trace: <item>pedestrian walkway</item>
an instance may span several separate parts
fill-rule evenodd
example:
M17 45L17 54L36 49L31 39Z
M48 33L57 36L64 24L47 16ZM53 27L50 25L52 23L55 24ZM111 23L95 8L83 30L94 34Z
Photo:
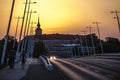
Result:
M30 59L27 59L26 66L25 64L25 69L21 69L21 66L20 62L15 64L14 67L14 69L9 69L9 66L1 70L0 71L0 80L18 80L22 78L26 73L27 70L29 66Z
M65 79L65 78L61 72L60 71L60 70L55 67L54 68L53 70L49 71L48 71L39 59L27 59L27 60L26 64L25 69L21 69L21 67L20 62L15 64L15 65L14 69L9 69L9 67L5 68L0 71L0 80L68 80L70 79Z

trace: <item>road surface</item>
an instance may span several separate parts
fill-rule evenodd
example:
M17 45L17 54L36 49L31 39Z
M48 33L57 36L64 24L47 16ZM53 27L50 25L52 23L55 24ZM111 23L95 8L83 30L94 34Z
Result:
M65 77L59 70L54 67L53 66L53 70L49 71L46 69L40 60L41 59L31 59L29 63L29 67L26 73L26 75L22 78L19 80L67 80L69 79Z
M71 80L120 80L120 56L114 55L116 56L101 55L103 56L94 56L79 58L61 58L63 59L52 60L52 63L58 67L60 69L69 77L70 77Z

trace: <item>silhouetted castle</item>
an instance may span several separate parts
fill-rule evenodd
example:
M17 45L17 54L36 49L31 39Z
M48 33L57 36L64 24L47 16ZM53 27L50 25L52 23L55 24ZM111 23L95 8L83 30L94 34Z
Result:
M68 56L72 56L73 52L73 47L77 46L75 44L74 46L70 44L74 44L74 42L78 39L78 35L74 35L64 34L56 34L58 33L54 34L42 34L42 31L41 26L39 21L39 17L38 20L37 27L35 31L35 35L26 36L28 37L28 41L27 52L28 53L32 55L33 55L34 48L35 42L42 41L45 45L46 48L50 54L65 54L69 53L70 55ZM68 45L66 46L65 44L69 44L69 47ZM79 52L81 52L80 50Z

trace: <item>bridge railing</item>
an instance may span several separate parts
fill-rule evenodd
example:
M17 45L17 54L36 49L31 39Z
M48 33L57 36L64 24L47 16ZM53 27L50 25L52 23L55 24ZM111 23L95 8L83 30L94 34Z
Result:
M46 69L50 71L53 70L53 66L50 62L47 56L41 56L39 57L46 68Z

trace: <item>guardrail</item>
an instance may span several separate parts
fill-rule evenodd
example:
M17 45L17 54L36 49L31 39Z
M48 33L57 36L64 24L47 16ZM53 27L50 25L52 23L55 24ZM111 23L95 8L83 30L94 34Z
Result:
M41 59L43 63L47 70L51 71L52 69L53 71L53 66L50 62L47 56L40 56L39 58Z
M95 54L95 56L119 56L120 58L120 53L106 53L102 54Z

